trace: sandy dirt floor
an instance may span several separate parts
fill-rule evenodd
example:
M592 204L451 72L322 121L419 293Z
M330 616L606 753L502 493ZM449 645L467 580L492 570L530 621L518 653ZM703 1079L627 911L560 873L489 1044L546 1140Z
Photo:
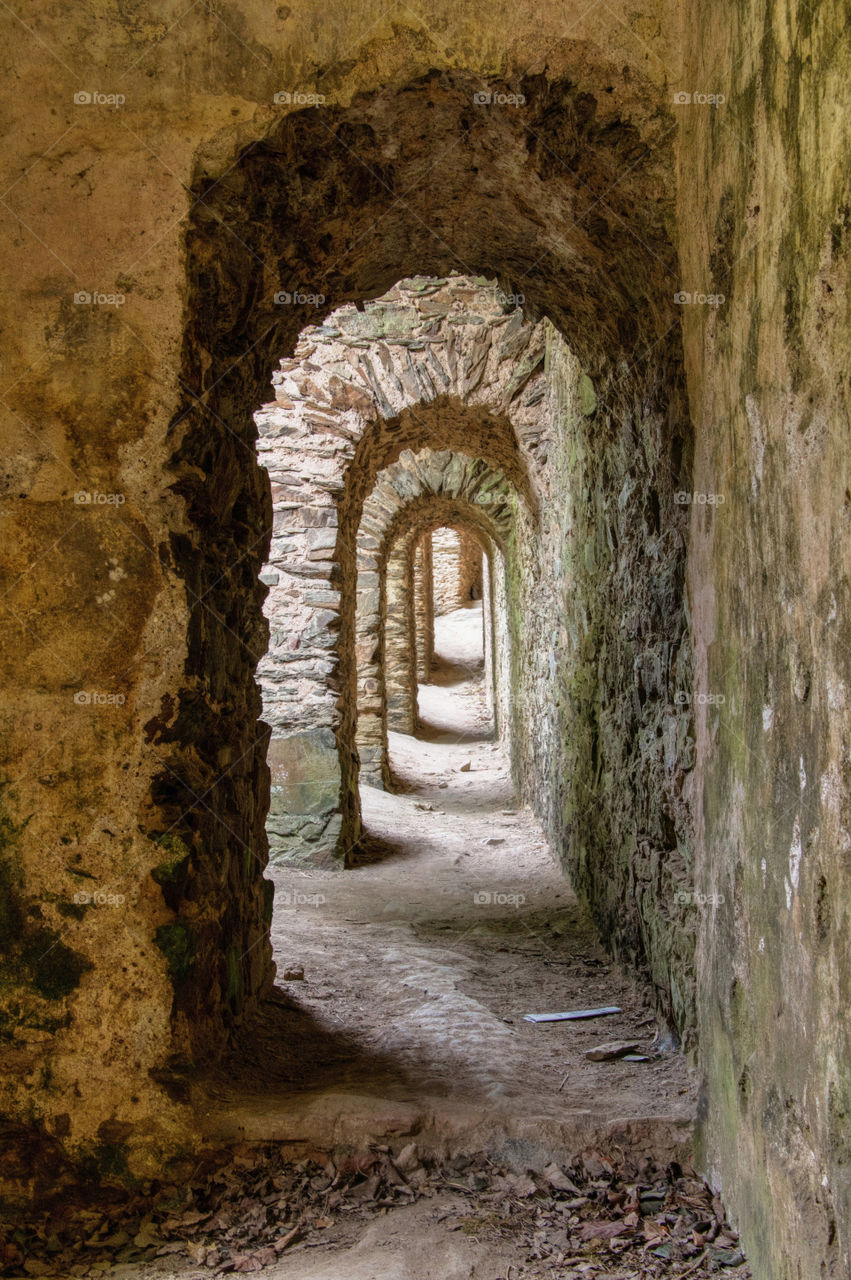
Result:
M270 868L276 887L273 940L278 971L277 992L243 1037L243 1045L196 1097L208 1143L229 1153L220 1172L156 1192L151 1208L109 1258L89 1251L95 1239L117 1240L114 1214L73 1247L78 1263L66 1274L144 1280L198 1280L202 1276L259 1272L273 1280L632 1280L660 1276L748 1275L721 1206L688 1166L696 1095L686 1064L654 1016L646 988L607 959L531 812L516 803L503 746L493 738L483 695L480 604L436 620L437 659L431 684L419 688L420 730L416 738L391 734L391 753L398 793L362 788L366 836L353 869L340 871ZM622 1012L586 1021L531 1025L523 1015L614 1005ZM644 1061L592 1061L585 1052L612 1040L633 1042ZM35 1262L25 1274L60 1274Z
M653 1016L647 992L635 978L607 962L590 922L554 860L533 814L516 804L503 747L494 741L485 706L481 670L481 605L436 619L437 664L431 684L419 687L420 737L391 734L391 764L401 787L398 794L362 787L364 821L368 835L361 865L345 872L272 869L276 890L273 936L280 987L291 1007L273 1011L267 1031L258 1033L256 1063L243 1064L237 1103L225 1081L210 1110L214 1132L262 1138L291 1136L294 1115L310 1119L321 1138L363 1132L427 1132L438 1147L472 1149L504 1139L525 1145L526 1160L540 1144L542 1157L606 1130L625 1142L670 1144L672 1155L688 1138L696 1097L685 1063ZM531 1025L523 1015L619 1005L622 1013L586 1021ZM589 1062L585 1050L616 1040L633 1040L649 1061ZM244 1103L255 1066L261 1071L265 1085Z

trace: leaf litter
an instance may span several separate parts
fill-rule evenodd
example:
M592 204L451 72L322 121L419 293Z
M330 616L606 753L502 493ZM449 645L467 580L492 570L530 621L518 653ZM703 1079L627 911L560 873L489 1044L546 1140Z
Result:
M688 1168L627 1159L619 1163L600 1151L587 1150L567 1165L550 1164L541 1172L511 1170L480 1154L437 1163L410 1142L397 1151L379 1145L357 1154L320 1153L293 1163L276 1144L249 1144L207 1157L194 1176L179 1185L153 1182L120 1196L106 1188L63 1200L29 1217L0 1223L0 1276L98 1277L114 1265L150 1263L159 1258L201 1266L211 1276L261 1273L289 1250L340 1246L342 1228L422 1199L437 1198L444 1227L484 1241L511 1241L516 1251L511 1280L653 1280L718 1276L749 1280L750 1272L718 1196Z

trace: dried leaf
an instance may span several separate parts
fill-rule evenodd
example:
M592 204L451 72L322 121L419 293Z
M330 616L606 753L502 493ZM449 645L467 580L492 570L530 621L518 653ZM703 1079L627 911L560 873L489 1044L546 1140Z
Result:
M623 1221L601 1221L582 1224L579 1234L582 1240L613 1238L623 1234L629 1230Z
M285 1235L272 1244L276 1254L280 1254L290 1245L301 1239L303 1234L302 1230L300 1226L296 1226Z
M551 1185L557 1189L570 1193L575 1196L579 1196L580 1192L578 1188L557 1164L551 1163L544 1168L543 1175Z

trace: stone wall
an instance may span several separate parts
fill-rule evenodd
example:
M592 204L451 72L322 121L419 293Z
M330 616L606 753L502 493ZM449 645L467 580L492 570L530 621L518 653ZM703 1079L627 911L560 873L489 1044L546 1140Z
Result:
M459 579L459 597L462 604L481 599L483 594L483 550L475 535L463 527L459 530L460 548Z
M447 529L436 529L432 535L434 598L435 615L439 616L464 606L471 600L482 598L482 548L465 529Z
M689 776L694 764L691 697L692 673L684 590L689 509L676 501L677 491L690 485L689 431L674 349L664 377L664 347L657 352L660 367L643 373L647 383L630 403L619 380L599 378L596 387L562 339L551 327L546 348L548 465L539 529L520 518L508 561L509 613L512 630L511 708L515 767L524 795L540 814L551 840L615 954L649 974L672 1030L688 1047L695 1043L695 1011L693 834L688 801Z
M402 506L428 491L499 504L507 483L516 486L529 503L539 437L540 328L525 323L521 311L503 301L491 282L457 278L405 281L361 311L353 306L334 312L321 327L308 327L273 379L277 398L256 414L259 456L271 479L273 511L271 549L262 577L269 589L264 611L271 624L270 647L258 666L265 720L270 724L271 807L267 829L274 859L321 863L353 848L359 836L358 751L371 783L386 778L383 670L394 682L389 702L392 726L410 731L416 716L416 694L404 669L381 663L378 623L379 582L377 560L383 531ZM395 462L413 440L456 449L439 457L436 470ZM392 592L388 602L393 660L407 664L407 614L393 618L397 603ZM425 616L412 634L421 638L420 678L426 678L429 623ZM480 447L481 456L470 469L469 447Z
M684 860L682 800L670 790L692 759L680 706L694 708L694 917L706 1167L725 1188L759 1280L849 1273L848 853L848 181L844 155L850 86L846 12L837 0L811 7L745 0L726 6L493 4L484 22L467 7L435 0L425 20L378 5L263 7L249 1L237 11L166 4L158 13L43 9L29 28L9 16L17 74L4 85L6 167L4 275L23 287L0 298L4 335L4 714L2 1109L12 1120L108 1173L148 1176L199 1139L186 1084L207 1054L218 1051L270 984L265 822L270 777L254 675L268 642L261 609L273 514L252 416L303 328L344 304L380 296L401 276L481 272L524 300L529 326L548 316L592 385L552 371L563 423L551 462L531 420L523 448L555 480L541 491L542 541L561 540L545 563L567 570L541 593L563 593L562 623L512 663L533 697L562 671L541 726L547 743L574 724L575 771L552 770L547 816L606 930L625 954L639 939L674 1012L687 1007L665 967L682 929L669 908L667 869ZM354 831L355 601L329 565L353 575L357 520L338 485L330 436L348 407L327 395L314 408L333 488L305 490L298 467L272 491L281 538L295 503L339 516L337 554L272 563L279 588L297 564L323 597L304 604L339 616L341 725L318 696L316 729L335 736L341 817ZM426 384L424 428L374 365L403 447L469 448L470 420ZM672 536L682 531L663 472L666 463L689 492L688 596L695 665L681 646ZM478 455L531 492L486 401L474 393ZM591 856L600 853L623 886L622 840L639 854L622 921ZM507 616L517 616L531 536L518 527L515 560L507 547ZM379 430L358 453L365 493L394 450ZM523 412L535 409L538 344L515 356ZM542 798L532 774L560 757L520 740L517 766ZM370 422L375 389L357 373L333 385L342 397L361 385ZM621 794L637 804L632 832L620 799L610 822L598 799ZM644 524L655 558L645 563L634 552ZM496 679L501 724L511 680ZM683 403L678 336L682 334L688 399ZM124 99L98 106L89 89ZM299 91L322 100L300 110Z
M431 674L434 644L434 572L431 531L424 531L418 538L415 547L413 569L413 646L416 656L416 678L418 683L428 682Z
M511 677L512 665L512 643L509 629L508 588L505 556L498 545L493 545L485 553L483 568L483 600L485 655L485 684L488 707L492 715L495 735L511 754L511 743L513 694Z
M847 993L851 979L851 774L851 673L849 411L851 339L848 321L849 171L841 155L851 106L847 7L830 0L815 7L736 3L729 10L728 46L734 56L716 63L702 41L711 8L701 2L689 9L684 86L725 96L714 111L694 102L680 111L678 223L682 249L679 289L724 296L719 306L683 306L683 331L691 412L698 431L688 590L695 638L697 759L697 878L708 905L700 914L698 957L701 1064L704 1082L702 1136L706 1165L739 1214L756 1276L845 1278L851 1271L851 1061Z
M386 746L388 728L408 735L415 733L417 717L416 687L417 683L413 581L415 547L411 545L416 535L410 535L398 539L388 550L382 577L382 605L379 626L383 640L378 667L379 679L383 677L384 697L381 701L377 729L377 759L373 767L373 776L364 780L387 784L390 780Z

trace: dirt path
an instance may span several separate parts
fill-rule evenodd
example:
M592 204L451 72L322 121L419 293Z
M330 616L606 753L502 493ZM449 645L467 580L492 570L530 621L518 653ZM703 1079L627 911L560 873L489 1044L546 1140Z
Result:
M664 1048L642 988L607 962L588 919L548 851L536 818L516 804L503 749L491 739L481 680L481 605L436 620L438 663L433 682L419 689L423 739L391 734L392 766L404 789L399 795L363 787L363 808L371 852L363 865L346 872L275 870L276 900L273 935L280 985L291 1004L273 1011L266 1035L258 1033L256 1068L241 1081L239 1103L229 1088L211 1103L211 1130L218 1136L282 1137L309 1132L317 1143L415 1133L436 1151L515 1151L520 1164L608 1140L673 1153L689 1141L694 1091L681 1056ZM652 1061L600 1063L585 1059L586 1049L615 1039L635 1039ZM605 1006L620 1005L623 1013L593 1021L536 1025L524 1021L525 1014ZM286 974L302 969L304 980L286 981Z
M695 1095L683 1060L664 1043L639 984L606 961L587 917L552 859L534 815L516 805L503 750L491 737L481 684L480 611L470 607L437 622L439 661L431 684L420 689L421 738L392 734L392 762L402 788L398 794L363 788L369 855L349 872L272 870L277 888L273 932L280 991L253 1026L239 1055L207 1086L206 1133L233 1150L213 1196L207 1184L174 1188L179 1207L160 1229L185 1245L167 1243L152 1262L135 1261L98 1273L119 1280L198 1280L205 1275L258 1271L271 1280L635 1280L642 1277L748 1276L734 1235L723 1226L723 1209L687 1168ZM621 1014L586 1022L532 1025L523 1014L618 1004ZM614 1039L634 1039L650 1058L644 1062L592 1062L585 1050Z

